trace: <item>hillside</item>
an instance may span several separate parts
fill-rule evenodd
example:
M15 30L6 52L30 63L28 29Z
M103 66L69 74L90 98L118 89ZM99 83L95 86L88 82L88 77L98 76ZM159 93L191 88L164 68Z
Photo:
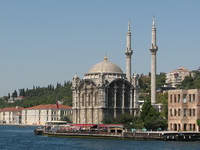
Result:
M68 81L63 84L56 83L58 84L54 87L53 85L49 85L46 87L35 87L35 86L31 89L19 89L19 92L15 91L11 94L8 94L8 96L6 96L1 100L0 101L0 108L14 106L29 107L42 104L54 104L58 101L61 101L63 104L72 106L72 99L71 82ZM18 97L16 96L20 96L24 97L24 99L16 101L13 103L7 103L8 99L12 99Z

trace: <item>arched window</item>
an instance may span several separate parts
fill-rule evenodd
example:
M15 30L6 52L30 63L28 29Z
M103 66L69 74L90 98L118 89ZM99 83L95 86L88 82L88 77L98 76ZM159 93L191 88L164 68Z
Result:
M177 124L174 124L174 131L177 131Z
M93 105L97 106L98 104L98 100L97 102L98 96L98 92L96 92L95 95L95 104Z
M89 93L88 95L88 106L90 106L91 101L91 97Z
M177 114L177 112L175 108L174 110L174 116L178 115Z
M84 106L85 102L85 97L83 93L82 95L82 106Z
M170 109L170 116L173 116L172 111L172 109Z
M181 109L179 107L178 112L178 116L182 115L181 114Z

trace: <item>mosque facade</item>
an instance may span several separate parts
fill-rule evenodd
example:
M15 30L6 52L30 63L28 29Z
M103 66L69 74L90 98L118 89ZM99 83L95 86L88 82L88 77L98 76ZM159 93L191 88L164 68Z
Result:
M131 32L130 25L129 23L128 28L125 54L126 58L126 73L123 73L122 69L114 63L110 62L108 58L104 57L103 61L100 62L91 67L88 72L84 76L81 80L76 74L72 80L72 103L73 115L72 119L73 123L86 124L97 124L105 122L107 119L111 119L116 118L122 114L126 114L125 113L133 115L137 115L138 111L137 98L137 91L138 87L137 80L137 76L131 74L131 59L133 52L131 48Z

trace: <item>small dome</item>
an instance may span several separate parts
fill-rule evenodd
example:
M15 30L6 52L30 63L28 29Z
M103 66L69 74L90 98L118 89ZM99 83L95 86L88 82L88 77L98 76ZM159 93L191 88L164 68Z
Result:
M95 64L90 70L89 68L88 74L99 73L117 73L122 74L123 72L120 67L110 62L107 57L104 57L104 61L100 62L101 63Z

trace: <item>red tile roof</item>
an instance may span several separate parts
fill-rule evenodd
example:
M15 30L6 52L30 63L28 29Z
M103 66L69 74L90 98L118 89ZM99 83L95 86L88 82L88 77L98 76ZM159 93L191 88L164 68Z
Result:
M7 107L0 109L0 112L7 112L5 111L11 112L16 111L20 111L24 109L23 107Z
M58 104L59 105L53 104L41 104L43 105L39 105L27 108L25 109L72 109L72 107L70 106Z

